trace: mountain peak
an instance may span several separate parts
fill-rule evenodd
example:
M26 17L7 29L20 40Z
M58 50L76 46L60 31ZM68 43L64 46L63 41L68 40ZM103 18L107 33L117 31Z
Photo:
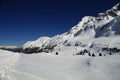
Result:
M115 5L112 9L117 10L119 10L120 12L120 1L119 3Z
M114 6L110 9L106 11L106 14L113 17L120 16L120 2Z

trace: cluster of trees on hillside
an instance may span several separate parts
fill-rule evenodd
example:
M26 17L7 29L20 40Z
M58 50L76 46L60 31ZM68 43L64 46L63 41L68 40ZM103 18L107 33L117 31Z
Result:
M85 49L75 54L72 54L77 56L78 55L83 55L88 54L88 56L95 57L97 55L95 53L91 53L89 50ZM98 56L106 56L106 54L100 52L99 51ZM112 55L112 52L107 53L110 55Z
M104 51L108 51L113 52L120 52L120 48L119 50L117 47L110 48L106 47L101 49Z

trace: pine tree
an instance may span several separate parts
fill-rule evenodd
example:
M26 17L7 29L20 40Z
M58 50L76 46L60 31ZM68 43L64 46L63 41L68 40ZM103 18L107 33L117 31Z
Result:
M99 53L99 56L102 56L102 53Z
M93 52L92 57L95 57L95 54Z
M111 51L109 54L110 55L112 55Z
M58 55L58 52L56 52L56 55Z
M90 52L89 54L88 52L88 56L91 56Z

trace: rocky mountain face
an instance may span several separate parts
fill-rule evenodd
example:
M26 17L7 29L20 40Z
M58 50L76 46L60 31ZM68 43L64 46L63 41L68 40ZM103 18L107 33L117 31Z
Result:
M73 27L67 32L64 33L60 35L55 36L51 38L47 37L42 37L37 40L28 42L27 43L23 45L23 52L33 53L34 52L47 52L52 51L57 48L70 46L76 46L85 47L89 47L93 44L92 43L96 44L95 39L98 39L102 37L106 37L107 39L111 37L120 37L120 3L119 3L112 8L108 10L103 13L99 13L97 17L90 16L86 16L82 18L82 19L78 24ZM84 44L84 40L89 41L85 43Z

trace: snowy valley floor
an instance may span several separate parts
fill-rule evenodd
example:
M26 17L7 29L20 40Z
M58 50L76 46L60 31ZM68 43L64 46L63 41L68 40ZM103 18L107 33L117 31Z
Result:
M111 56L109 55L101 57L96 57L82 56L62 55L47 54L29 54L13 53L8 51L0 50L0 80L120 80L120 55L118 55L116 54Z

